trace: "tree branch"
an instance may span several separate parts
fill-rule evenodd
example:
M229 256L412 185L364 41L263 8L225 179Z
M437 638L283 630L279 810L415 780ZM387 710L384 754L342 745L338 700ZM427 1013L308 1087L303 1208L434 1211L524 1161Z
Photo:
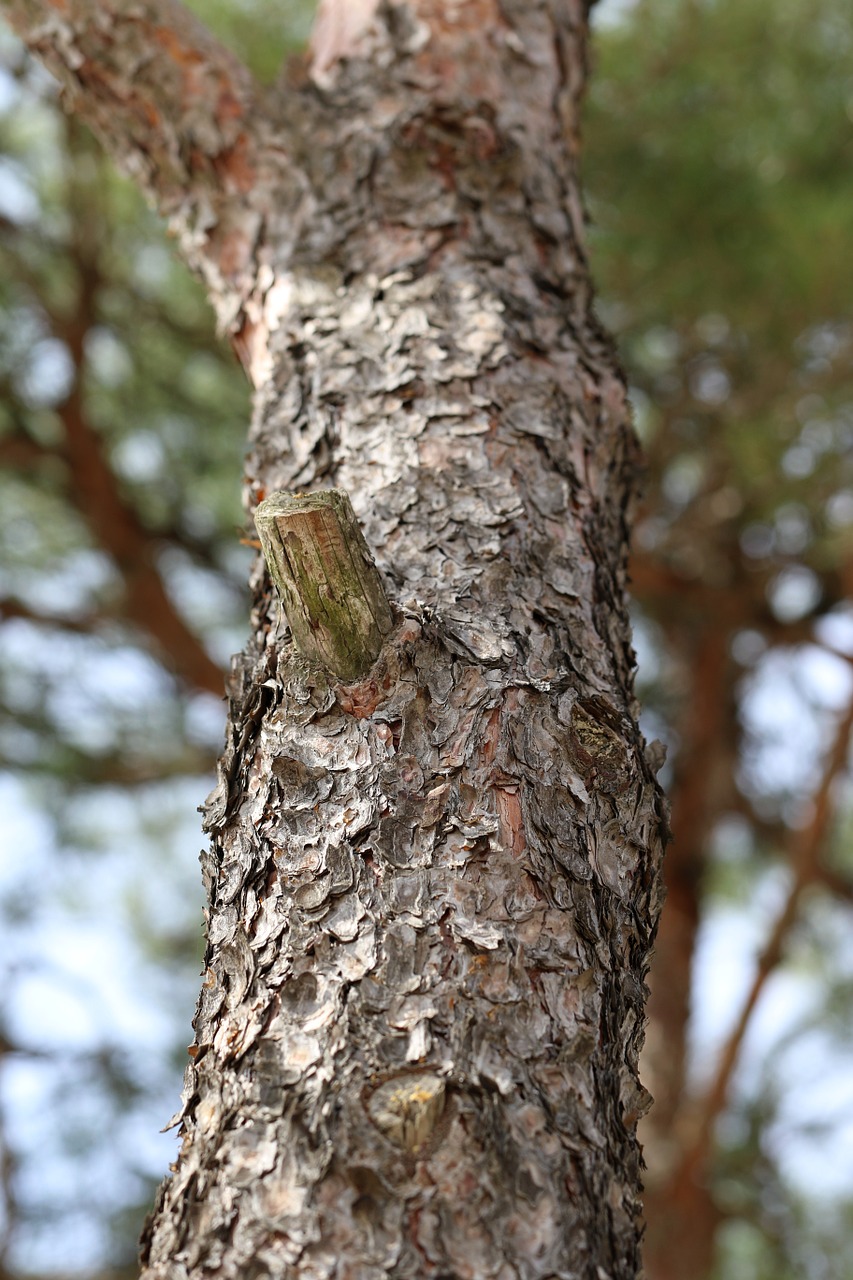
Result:
M65 429L65 442L54 454L61 456L69 471L69 495L96 538L115 561L125 581L125 615L159 646L167 663L190 685L221 695L224 687L224 675L172 604L153 559L157 540L142 524L134 508L122 498L104 450L103 440L89 420L85 403L82 374L85 361L85 338L97 321L97 295L102 283L99 266L101 227L90 203L81 201L72 176L68 198L72 244L79 283L73 307L66 315L48 307L46 300L39 296L55 336L66 345L74 364L74 380L65 400L54 408ZM24 466L47 453L21 431L0 441L0 459ZM61 619L54 624L68 630L85 630L90 619ZM5 616L27 616L24 605L3 601ZM75 158L75 129L68 130L72 162ZM17 403L9 396L13 413Z
M177 0L139 0L131 6L123 0L6 0L3 12L23 42L61 82L67 105L93 129L118 165L144 189L182 236L185 255L207 276L209 285L234 285L247 267L246 195L253 187L257 162L257 141L252 122L259 96L249 71Z
M717 626L703 628L690 653L689 690L676 726L680 740L670 792L672 841L663 867L668 899L660 920L650 974L649 1022L643 1067L656 1103L646 1122L649 1133L655 1136L655 1148L649 1152L650 1186L661 1179L660 1151L667 1149L676 1118L684 1101L687 1031L691 1001L691 970L700 918L701 879L707 840L721 776L732 777L728 761L733 722L727 698L729 625L723 615Z
M156 642L179 674L193 686L221 695L224 687L223 673L174 608L152 559L153 539L140 523L136 514L120 497L113 472L104 458L100 440L88 422L83 408L79 385L75 384L69 397L57 410L67 433L67 456L72 474L72 484L78 506L99 542L116 561L125 583L127 616Z
M66 432L63 455L69 466L72 498L97 539L115 561L125 582L125 615L154 640L178 674L191 685L222 695L223 673L181 617L169 597L154 561L155 540L142 524L134 508L122 498L104 450L102 437L92 426L86 410L82 373L85 362L85 339L97 320L97 295L101 284L96 237L91 234L91 209L79 201L72 180L68 204L72 222L71 236L80 280L74 312L66 318L53 317L54 332L68 348L75 366L74 380L65 401L54 408Z
M797 916L803 891L811 884L824 878L818 861L833 812L832 791L835 780L845 767L853 724L853 699L838 723L833 744L827 758L822 778L813 798L813 814L807 826L792 835L789 861L793 872L793 879L785 902L772 928L759 959L752 984L719 1059L716 1073L702 1103L693 1141L686 1150L675 1180L694 1177L707 1160L710 1150L714 1124L725 1105L734 1071L752 1015L768 978L781 959L785 942Z
M821 866L818 870L818 882L837 897L849 904L853 903L853 878L846 875L832 868Z
M76 634L91 634L98 624L107 620L106 615L88 613L83 615L66 616L58 614L48 614L32 608L23 602L13 597L1 597L0 602L0 622L13 619L24 620L38 626L43 626Z
M0 438L0 463L4 468L25 470L31 467L34 463L51 455L52 451L48 449L37 441L21 432Z
M81 789L116 786L128 791L180 778L188 778L211 774L214 766L213 751L208 753L200 749L190 749L174 758L163 758L158 761L127 758L86 757L84 753L68 751L55 761L28 761L26 769L27 777L52 780L52 785L73 794ZM9 772L21 770L20 761L3 754L0 757L0 767ZM73 772L73 781L68 780Z

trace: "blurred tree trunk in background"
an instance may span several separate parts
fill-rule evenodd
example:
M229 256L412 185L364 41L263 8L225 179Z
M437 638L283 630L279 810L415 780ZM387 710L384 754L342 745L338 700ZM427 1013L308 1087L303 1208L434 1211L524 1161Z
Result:
M173 0L134 4L13 0L6 8L19 34L62 80L69 100L169 217L256 389L246 490L250 507L275 490L348 489L395 606L395 627L371 673L347 687L296 653L263 570L255 572L252 638L232 669L227 747L205 816L213 843L203 862L209 899L208 954L181 1114L184 1148L144 1233L148 1277L197 1275L632 1277L640 1273L640 1160L635 1127L646 1101L637 1079L647 961L657 916L663 824L658 790L636 724L624 589L627 521L638 465L621 372L592 314L577 172L579 104L585 81L586 10L581 0L348 2L322 4L309 67L266 94Z

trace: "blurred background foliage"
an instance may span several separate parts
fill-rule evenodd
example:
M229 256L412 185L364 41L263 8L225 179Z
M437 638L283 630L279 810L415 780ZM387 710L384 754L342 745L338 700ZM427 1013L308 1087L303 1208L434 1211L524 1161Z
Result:
M600 313L618 338L649 463L632 564L641 701L648 735L666 742L674 840L668 855L669 896L654 967L646 1077L658 1103L645 1124L650 1280L828 1280L853 1274L853 942L853 821L847 744L853 719L853 251L853 14L844 0L646 0L600 6L583 162ZM0 35L0 789L4 813L0 877L0 1276L135 1275L135 1237L175 1141L156 1133L176 1104L201 955L198 805L208 789L224 721L221 674L244 635L247 549L238 489L249 391L232 355L217 342L204 296L175 260L161 228L83 130L63 116L49 78ZM310 29L311 0L196 0L193 8L269 82Z

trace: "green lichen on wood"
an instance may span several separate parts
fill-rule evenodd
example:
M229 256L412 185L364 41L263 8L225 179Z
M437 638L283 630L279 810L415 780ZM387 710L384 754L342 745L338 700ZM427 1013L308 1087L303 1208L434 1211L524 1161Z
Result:
M263 501L255 511L255 521L269 572L279 592L293 638L301 653L344 682L353 682L365 675L377 658L385 638L394 622L378 571L360 529L346 492L331 488L302 495L275 493Z

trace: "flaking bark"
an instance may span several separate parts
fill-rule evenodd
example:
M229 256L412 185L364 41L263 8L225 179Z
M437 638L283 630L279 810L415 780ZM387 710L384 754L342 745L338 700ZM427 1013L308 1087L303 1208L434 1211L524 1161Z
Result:
M625 1279L639 1275L640 1163L635 1124L647 1101L637 1079L646 968L658 907L663 823L659 793L636 724L625 591L626 520L638 461L620 372L592 313L576 167L578 104L584 81L585 7L579 0L398 0L381 5L342 63L326 54L321 78L267 103L266 131L293 173L310 217L257 223L249 285L213 284L257 391L248 466L250 506L274 490L347 489L394 599L398 618L367 678L345 685L297 652L259 563L250 645L233 661L227 746L205 815L212 846L201 856L209 900L207 961L181 1111L183 1150L144 1233L145 1279L380 1276ZM276 165L262 161L252 207L274 208Z

